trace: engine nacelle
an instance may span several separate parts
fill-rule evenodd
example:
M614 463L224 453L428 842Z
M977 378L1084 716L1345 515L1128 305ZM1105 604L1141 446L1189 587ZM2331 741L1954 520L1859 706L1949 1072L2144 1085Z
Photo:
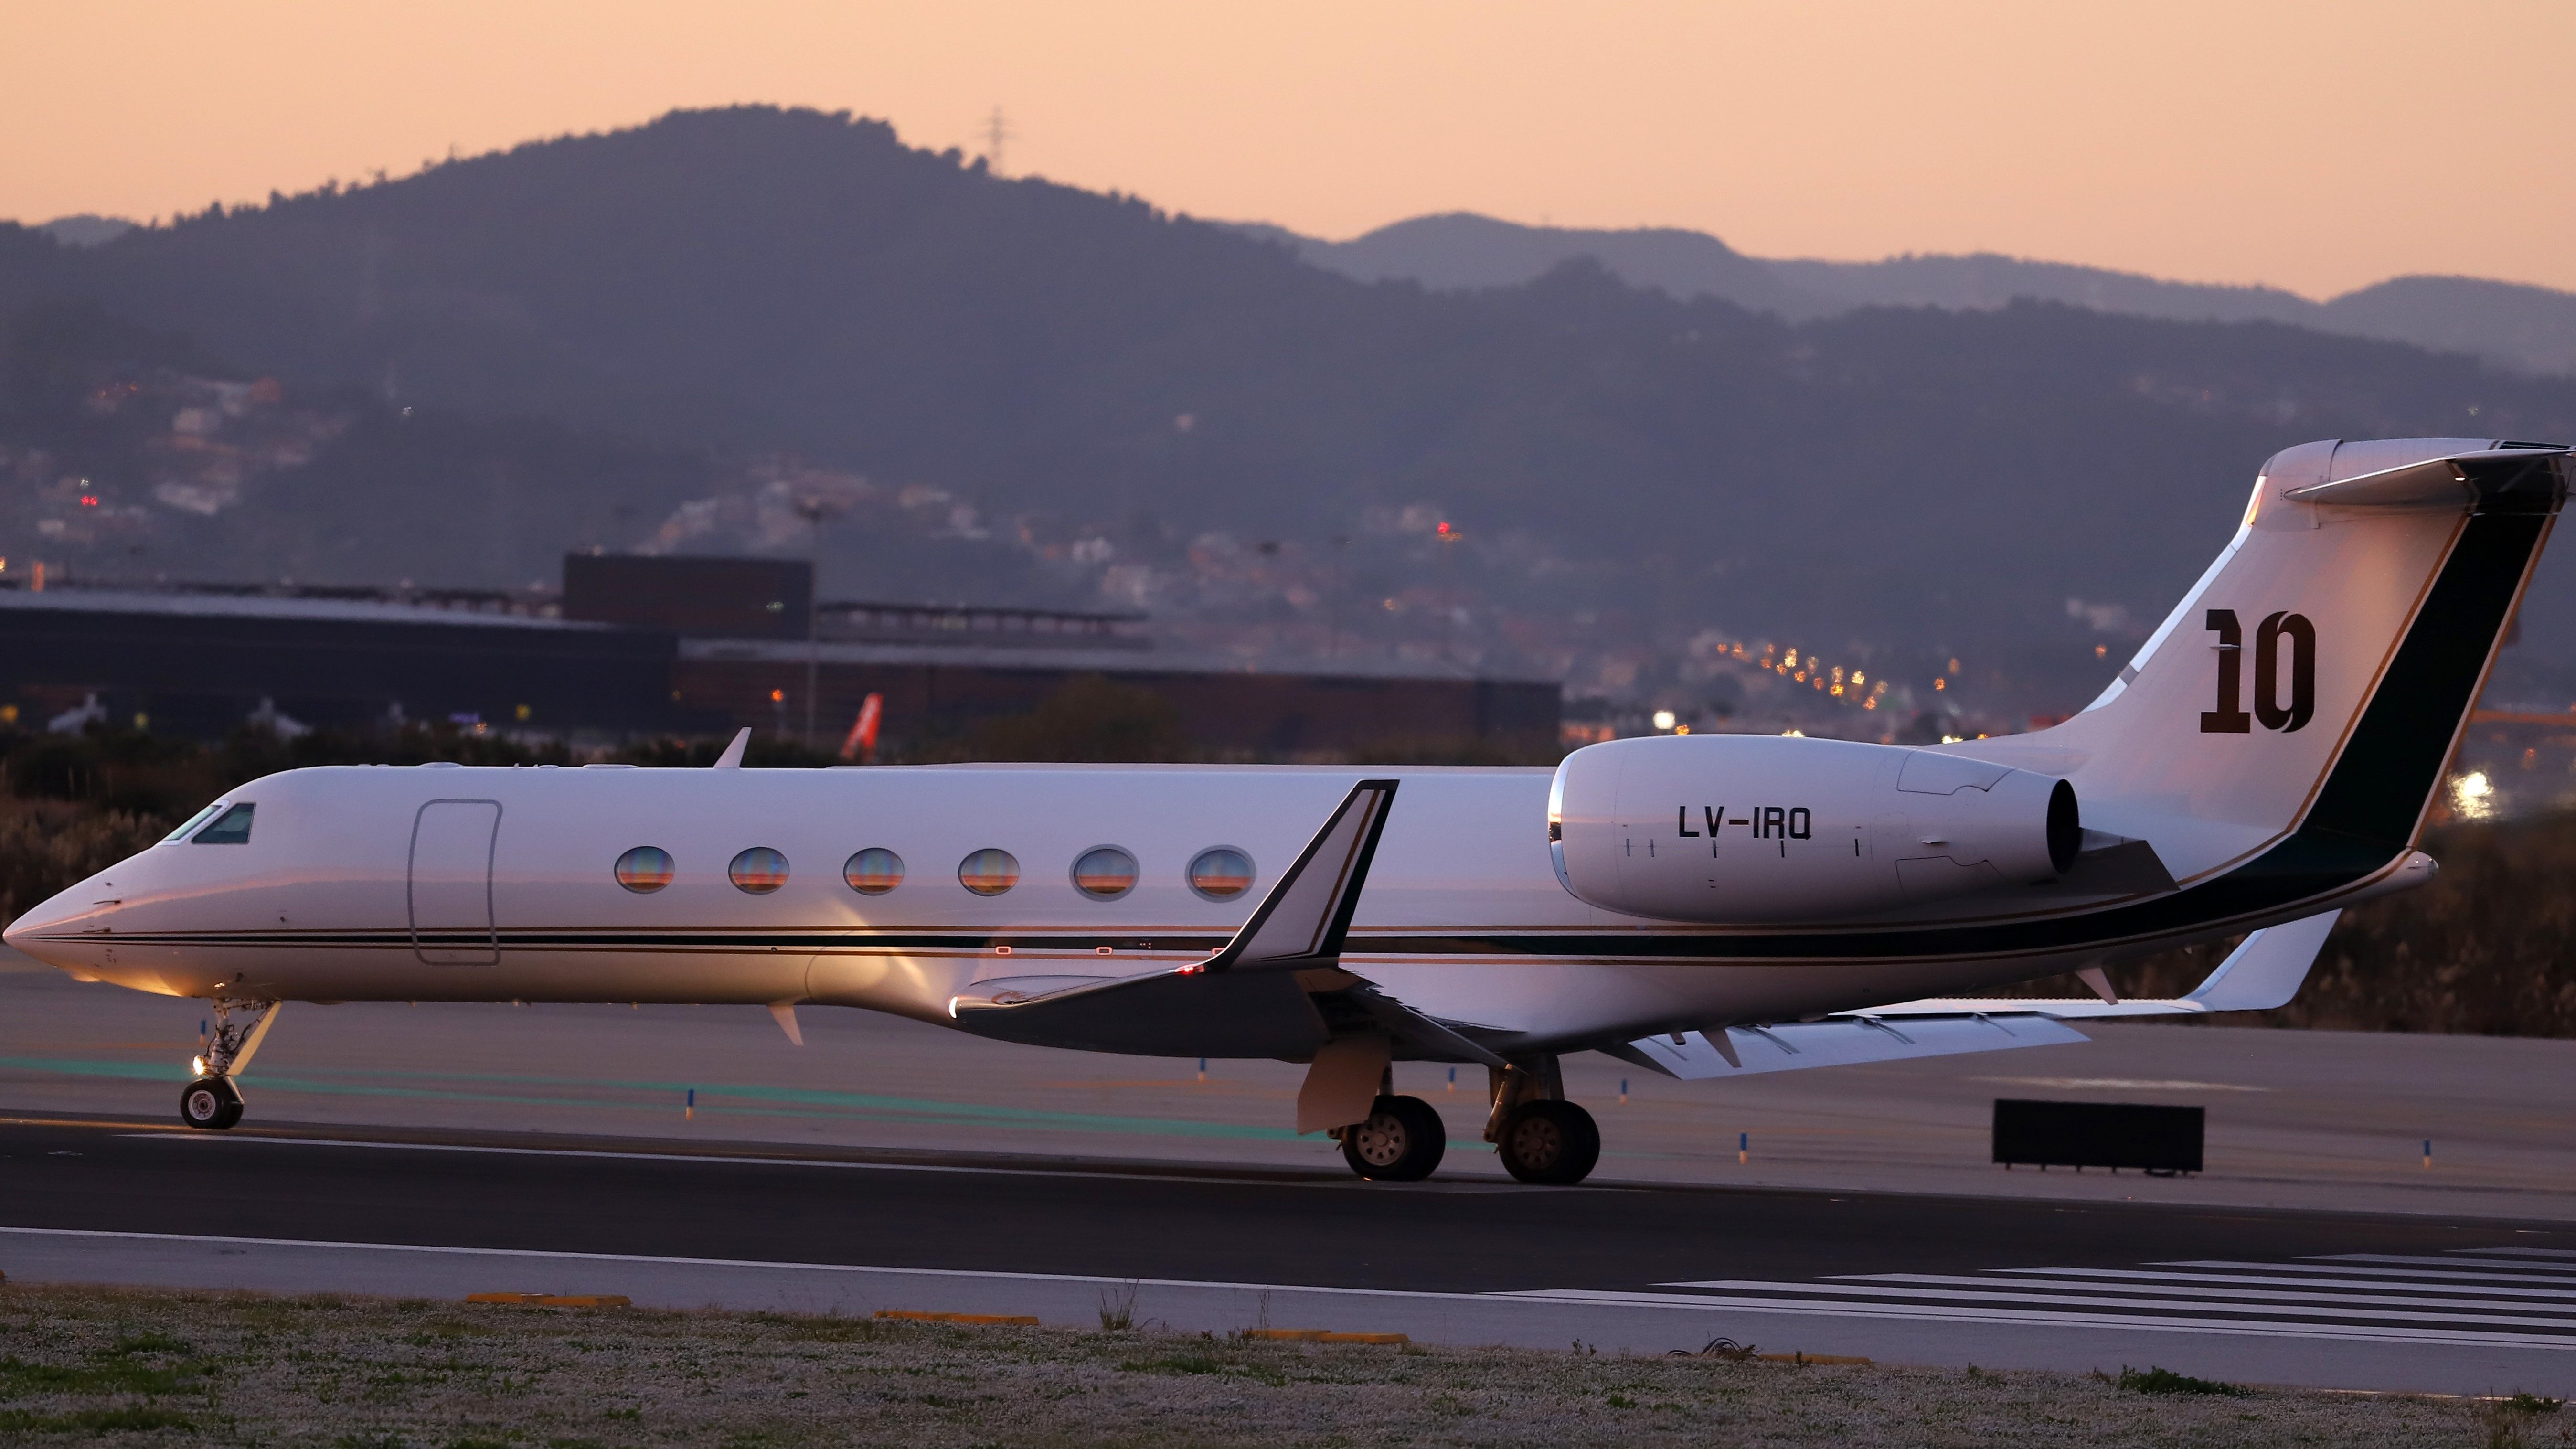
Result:
M1561 763L1551 791L1549 831L1559 879L1576 898L1611 911L1670 920L1733 923L1827 920L1887 911L1948 897L2055 879L2072 865L2082 837L2077 801L2067 781L1932 750L1792 737L1703 735L1625 739L1582 748Z

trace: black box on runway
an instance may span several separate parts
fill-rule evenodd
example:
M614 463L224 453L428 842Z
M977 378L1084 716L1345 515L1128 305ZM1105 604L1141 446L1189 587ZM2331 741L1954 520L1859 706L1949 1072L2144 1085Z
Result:
M1998 1099L1994 1104L1992 1139L1993 1162L2010 1165L2134 1168L2155 1172L2196 1172L2202 1170L2205 1109L2198 1107Z

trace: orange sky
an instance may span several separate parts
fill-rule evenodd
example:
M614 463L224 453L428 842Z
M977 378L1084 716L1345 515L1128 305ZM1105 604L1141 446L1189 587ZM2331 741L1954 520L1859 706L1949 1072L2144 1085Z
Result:
M1369 0L883 4L596 0L441 3L275 0L9 0L0 19L0 215L33 221L84 210L143 217L245 199L550 134L635 124L669 108L746 101L801 103L889 118L914 144L967 146L996 102L1014 127L1007 169L1130 192L1199 216L1265 219L1334 238L1430 210L1467 209L1535 223L1701 227L1754 254L1842 257L1985 249L2197 280L2272 283L2321 296L2408 271L2454 272L2576 287L2576 2L2541 0L2296 3L1775 0L1771 4Z

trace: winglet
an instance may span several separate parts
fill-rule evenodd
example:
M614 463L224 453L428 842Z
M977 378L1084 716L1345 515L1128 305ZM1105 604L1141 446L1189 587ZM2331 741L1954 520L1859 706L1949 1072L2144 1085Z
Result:
M750 727L742 727L714 762L712 768L721 769L741 769L745 752L752 732Z
M1338 960L1398 784L1393 778L1360 780L1231 941L1193 971L1216 972L1243 969L1278 970L1334 965Z
M2295 996L2340 914L2339 910L2253 931L2185 1000L2209 1011L2268 1010L2286 1006Z

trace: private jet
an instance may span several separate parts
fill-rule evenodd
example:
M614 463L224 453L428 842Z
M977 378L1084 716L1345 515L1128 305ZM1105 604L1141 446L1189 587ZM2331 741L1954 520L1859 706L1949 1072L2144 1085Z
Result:
M2081 1041L2078 1019L2277 1008L2291 999L2341 910L2432 877L2418 835L2570 484L2570 449L2493 439L2311 442L2271 458L2227 547L2085 711L2032 734L1923 746L1700 733L1594 743L1550 769L1004 765L798 770L742 769L740 736L714 769L339 767L280 772L227 793L160 842L20 916L6 941L78 978L212 1002L217 1025L180 1101L185 1123L222 1130L242 1117L241 1076L285 1001L674 1002L766 1005L795 1040L800 1005L884 1011L1003 1042L1175 1058L1265 1058L1305 1064L1296 1130L1329 1133L1362 1178L1419 1180L1443 1159L1442 1117L1391 1086L1397 1059L1486 1068L1487 1139L1510 1174L1532 1184L1582 1181L1602 1147L1594 1118L1566 1096L1560 1059L1586 1050L1690 1080ZM2104 969L2177 947L2238 937L2243 942L2187 997L2119 1000ZM1979 996L2066 973L2091 986L2089 998Z

